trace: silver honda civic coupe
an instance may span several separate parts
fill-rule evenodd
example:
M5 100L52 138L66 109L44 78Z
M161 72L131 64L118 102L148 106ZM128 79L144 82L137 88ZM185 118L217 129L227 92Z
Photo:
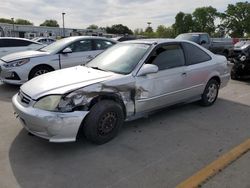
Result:
M147 40L137 40L120 43L110 48L101 54L84 66L78 66L52 72L35 78L22 85L18 94L15 95L12 100L15 112L22 125L31 133L37 136L47 139L51 142L64 142L75 141L79 133L83 133L87 140L97 144L102 144L107 142L114 138L118 133L123 121L135 119L162 108L178 103L189 102L199 100L203 106L210 106L216 101L219 89L225 86L228 82L230 76L226 58L222 56L216 55L195 43L173 39L149 39Z

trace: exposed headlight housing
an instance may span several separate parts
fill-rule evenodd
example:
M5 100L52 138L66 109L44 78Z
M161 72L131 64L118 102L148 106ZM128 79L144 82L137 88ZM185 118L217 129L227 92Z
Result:
M24 59L17 60L4 64L5 67L8 68L21 66L29 62L31 60L28 58Z
M41 99L35 103L34 108L36 108L49 111L66 112L70 112L74 110L76 107L83 106L88 103L86 96L78 92L73 92L69 94L64 96L60 95L53 95L47 96Z
M49 95L51 96L47 96L42 98L34 104L34 108L36 108L49 111L56 111L57 108L62 96L60 95Z

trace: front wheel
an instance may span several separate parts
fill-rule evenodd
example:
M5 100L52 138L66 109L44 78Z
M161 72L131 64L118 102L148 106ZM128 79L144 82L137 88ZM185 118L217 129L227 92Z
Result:
M84 124L83 128L86 139L96 144L103 144L109 141L115 137L117 135L124 120L124 114L121 105L113 101L109 100L104 100L95 104L91 109L89 113L84 122Z
M47 66L40 65L42 66L38 66L32 69L29 75L29 79L31 79L40 75L53 71L53 69Z
M218 81L214 80L216 79L211 79L207 84L204 91L202 95L202 99L200 101L203 106L211 106L216 100L218 95L219 89L219 85Z

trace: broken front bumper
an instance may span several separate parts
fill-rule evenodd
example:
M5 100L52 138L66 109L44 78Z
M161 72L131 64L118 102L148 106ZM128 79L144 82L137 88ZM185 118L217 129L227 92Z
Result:
M83 120L89 112L87 111L79 111L63 113L59 112L53 112L37 109L32 106L23 106L18 99L18 93L12 99L13 106L18 118L25 129L26 129L33 134L37 136L48 140L51 142L70 142L75 141L78 131Z

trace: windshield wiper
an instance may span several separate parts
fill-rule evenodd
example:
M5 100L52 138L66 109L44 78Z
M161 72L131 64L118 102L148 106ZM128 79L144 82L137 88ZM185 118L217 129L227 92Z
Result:
M105 70L104 70L98 67L90 67L90 68L103 71L107 71Z

